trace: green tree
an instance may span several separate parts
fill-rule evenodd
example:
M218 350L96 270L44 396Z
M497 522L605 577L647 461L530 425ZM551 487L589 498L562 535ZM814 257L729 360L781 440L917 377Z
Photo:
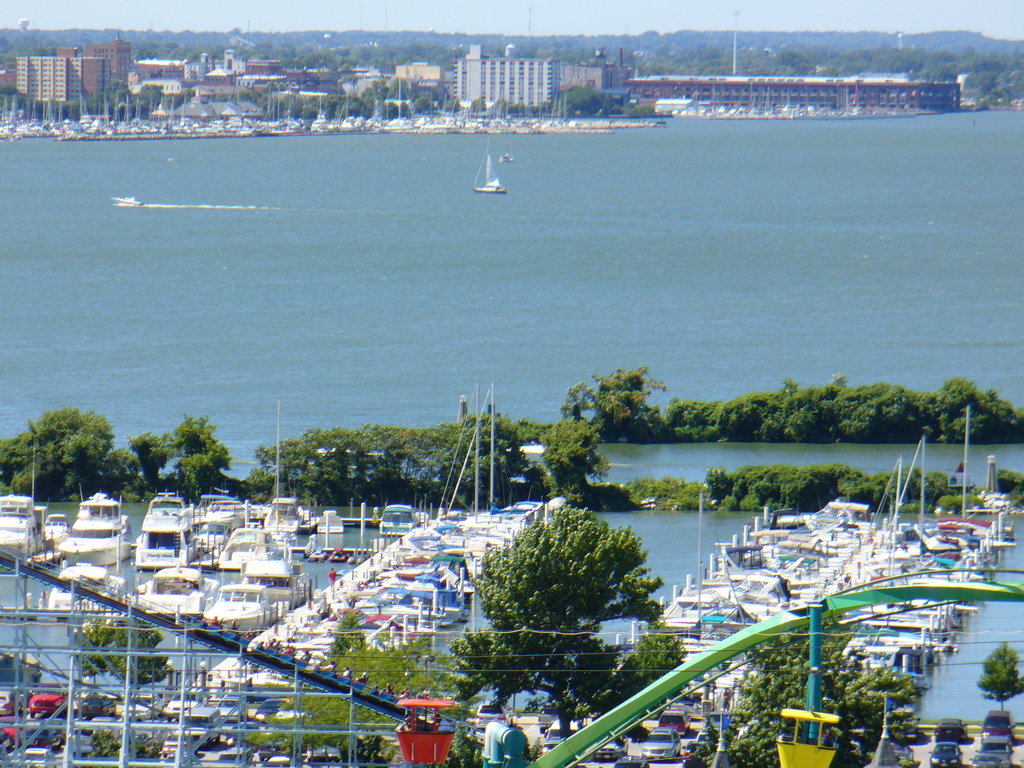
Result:
M592 375L596 388L581 384L574 385L567 393L567 399L562 408L563 418L579 419L585 411L593 410L592 421L603 441L623 441L646 443L661 439L664 433L664 423L658 409L649 405L648 398L656 390L665 390L664 384L650 377L646 365L630 370L619 368L608 376Z
M590 512L568 507L556 512L549 521L535 523L521 532L508 547L488 552L475 588L490 629L468 633L452 642L454 682L458 696L464 699L490 688L501 702L520 692L543 693L557 711L564 730L570 721L605 709L625 673L617 673L623 657L597 635L605 621L631 619L654 621L660 614L659 604L650 597L662 582L645 568L646 554L638 537L630 529L614 529ZM640 668L633 657L633 670Z
M608 466L607 461L598 453L599 439L596 429L585 422L559 421L544 433L542 440L545 447L543 461L549 475L552 491L567 498L572 503L583 504L588 496L589 479L602 477Z
M186 415L182 423L167 436L167 444L175 461L174 467L178 491L188 498L194 500L225 482L224 471L230 468L231 458L227 448L214 437L215 428L206 417L195 417Z
M998 701L1001 708L1006 701L1024 692L1024 682L1021 678L1019 671L1019 660L1017 651L1006 642L1002 642L999 646L990 653L983 662L983 672L977 683L982 692L983 698Z
M172 450L168 443L167 436L160 436L150 432L146 432L139 435L128 437L130 449L137 459L142 477L151 492L159 491L164 480L161 474L172 455Z
M155 629L128 624L123 620L102 619L86 623L83 631L86 642L95 650L83 657L83 667L87 674L107 674L123 681L130 672L135 683L143 685L163 680L167 673L169 660L167 656L150 654L139 656L134 667L130 670L124 650L131 644L132 648L139 650L156 648L161 641L161 633Z
M114 456L112 427L107 419L91 411L82 412L74 407L44 412L37 420L29 422L28 429L14 438L0 443L0 481L22 493L31 491L34 473L36 497L40 499L61 500L76 498L102 490L112 493L119 492L126 479L123 475L123 463Z

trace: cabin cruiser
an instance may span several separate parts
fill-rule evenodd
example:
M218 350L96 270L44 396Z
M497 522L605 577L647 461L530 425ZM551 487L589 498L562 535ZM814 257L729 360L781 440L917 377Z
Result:
M117 596L123 595L126 584L125 579L108 571L107 567L86 563L80 563L64 567L59 574L60 579L79 583L88 588ZM46 607L50 610L62 611L81 610L96 612L106 612L108 609L76 595L72 598L72 591L60 589L52 589L47 596Z
M136 541L135 564L139 569L151 569L190 565L197 555L193 534L194 515L192 507L187 507L181 498L172 494L158 494L150 502L141 527L142 531Z
M248 505L235 497L223 494L203 494L196 509L196 518L198 523L210 522L229 523L233 528L242 525L246 521Z
M269 531L261 528L251 528L247 527L235 530L230 536L217 558L218 567L223 570L241 570L242 566L250 560L268 557L268 552L279 552L286 546Z
M55 547L67 538L70 532L71 523L67 516L62 513L51 513L45 516L43 529L45 541L51 546Z
M295 498L285 497L277 497L272 500L263 522L263 528L281 537L289 536L293 537L297 535L303 523L300 506Z
M136 589L138 606L142 609L185 616L199 616L213 603L218 587L216 580L204 577L199 569L178 566L161 569L156 572L151 580Z
M11 495L0 496L0 545L30 556L39 553L45 546L44 536L33 500L29 496Z
M266 587L258 584L236 584L222 585L218 590L215 602L203 612L203 620L208 623L226 629L246 632L262 630L274 624L281 616L280 606L273 602Z
M63 555L68 565L87 563L104 566L117 564L128 556L131 550L130 531L126 517L121 516L121 503L102 493L98 493L79 504L79 512L67 539L60 543L58 549Z
M276 550L269 550L264 557L250 559L242 565L242 584L254 584L266 587L269 598L274 603L284 603L288 610L292 610L308 600L311 595L311 587L308 581L302 576L299 564L293 561L287 548Z
M416 527L417 522L414 508L408 505L400 504L393 504L385 507L381 515L379 526L379 530L382 535L400 536L410 532Z

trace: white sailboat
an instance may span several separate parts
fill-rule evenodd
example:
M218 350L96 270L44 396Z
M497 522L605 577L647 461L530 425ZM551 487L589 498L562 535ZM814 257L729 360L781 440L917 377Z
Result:
M475 182L474 192L489 194L507 194L507 188L501 182L495 171L489 148L485 156L485 161L482 165L483 170L485 167L484 178L484 182L480 184L480 171L478 170L477 178Z

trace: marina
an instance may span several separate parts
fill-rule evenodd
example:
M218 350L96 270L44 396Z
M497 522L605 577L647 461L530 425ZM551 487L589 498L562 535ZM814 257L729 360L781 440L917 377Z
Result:
M522 502L503 511L428 514L402 505L384 510L380 521L413 519L410 529L386 531L369 546L373 554L315 588L293 556L293 534L276 535L253 524L252 506L221 496L205 505L237 510L247 546L231 548L249 555L238 564L240 581L217 582L189 564L162 568L137 589L103 565L80 563L59 570L42 552L33 562L10 548L0 553L15 585L4 615L14 639L8 651L24 661L10 686L25 701L38 689L63 689L61 706L45 718L62 750L76 750L70 761L88 760L88 742L67 729L129 728L164 743L165 760L181 752L181 744L207 745L201 763L251 764L234 749L239 738L263 732L265 725L239 716L266 695L288 696L296 709L331 690L352 697L354 706L395 713L402 692L378 689L351 670L335 670L328 661L343 616L361 616L360 631L371 648L395 648L420 637L442 645L450 633L472 625L472 583L486 550L507 545L519 531L553 513L559 503ZM690 659L780 612L792 611L836 593L915 574L957 583L999 566L1000 553L1014 548L1012 518L1008 513L963 519L906 520L894 515L875 516L863 505L834 502L815 514L756 516L700 557L695 576L674 587L664 603L664 625L682 637ZM955 656L959 635L975 621L973 606L926 602L901 610L882 605L849 614L843 625L861 627L847 649L866 666L889 666L911 677L922 692L928 690L932 676ZM111 651L140 670L154 653L167 657L173 669L163 685L139 689L79 678L82 661L81 631L92 619L132 614L161 629L166 639L156 647ZM716 678L717 698L698 698L696 717L723 705L723 695L738 688L743 672L740 666ZM87 696L108 696L121 711L106 721L63 714L82 710ZM381 733L372 724L303 727L305 733ZM45 599L30 596L25 574L53 587ZM174 509L187 518L200 517L159 496L148 507ZM619 642L635 642L645 628L635 625L621 630ZM300 765L304 751L301 737L295 738L289 764ZM193 723L211 706L218 711L199 733ZM195 564L208 569L218 562L199 553ZM11 728L40 729L37 721L15 721ZM94 497L88 509L113 507Z

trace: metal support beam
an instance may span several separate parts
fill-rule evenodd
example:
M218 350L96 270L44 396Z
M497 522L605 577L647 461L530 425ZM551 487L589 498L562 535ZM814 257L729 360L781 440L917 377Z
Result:
M824 608L824 604L820 602L808 604L809 648L809 654L808 659L809 665L806 689L805 708L810 711L821 711L821 673L820 669L822 661L822 615Z

